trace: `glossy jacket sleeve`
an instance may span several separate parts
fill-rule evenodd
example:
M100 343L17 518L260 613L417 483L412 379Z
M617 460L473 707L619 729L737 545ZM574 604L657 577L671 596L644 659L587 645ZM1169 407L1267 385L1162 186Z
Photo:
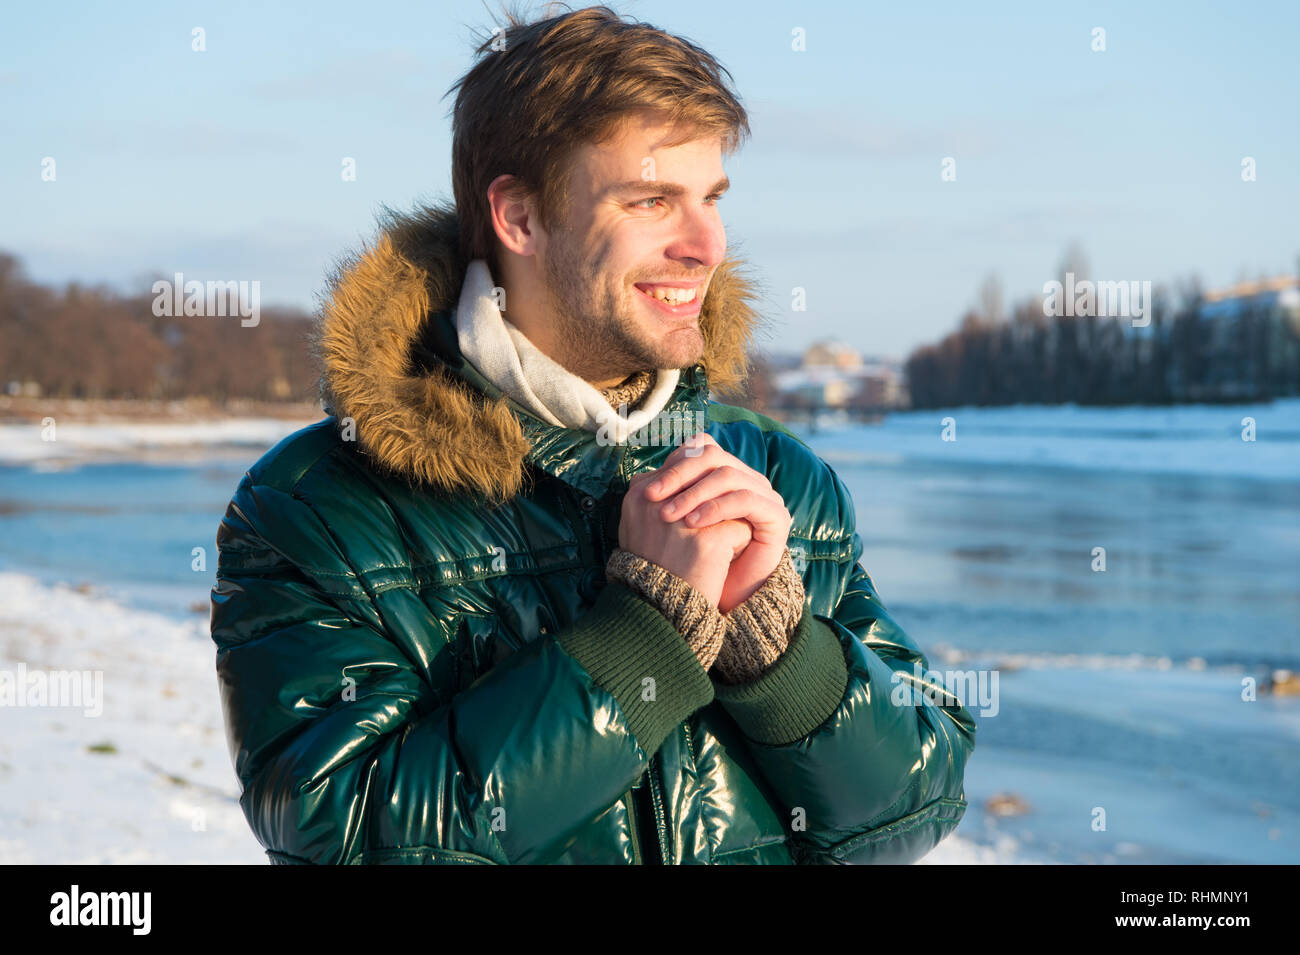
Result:
M941 681L930 679L927 657L885 609L860 561L864 543L856 532L853 502L837 476L833 478L842 528L851 533L852 553L844 561L809 560L810 595L834 606L830 614L806 609L784 656L757 680L738 687L716 686L717 697L744 732L758 765L792 822L792 845L798 864L910 863L918 860L955 829L965 811L964 770L975 741L975 721L959 699L944 693Z
M617 697L622 667L588 654L586 666L566 646L609 645L608 629L625 625L628 610L649 615L641 625L673 644L669 661L696 668L682 686L661 692L659 721L668 725L712 699L707 677L666 619L622 587L610 586L573 628L555 637L538 637L448 700L435 693L415 656L417 643L389 630L373 605L343 597L324 575L349 572L331 532L310 507L284 491L244 482L233 500L218 534L219 560L211 629L230 749L241 788L240 805L256 837L274 862L323 863L428 862L544 863L564 852L578 831L608 809L647 768L649 756ZM295 549L312 555L310 568L294 554ZM587 667L604 671L599 681Z

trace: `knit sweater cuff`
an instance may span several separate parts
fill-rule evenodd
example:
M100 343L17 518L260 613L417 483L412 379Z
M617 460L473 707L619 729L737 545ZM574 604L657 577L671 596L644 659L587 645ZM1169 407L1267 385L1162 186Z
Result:
M756 679L784 653L803 612L805 593L803 583L787 548L772 574L749 598L726 614L727 630L725 642L717 657L712 673L721 682L727 684L744 684Z
M727 623L726 619L714 605L686 581L654 563L621 548L616 548L605 565L608 579L624 584L655 606L682 636L704 669L709 670L723 646Z
M622 709L630 732L647 755L654 755L672 730L691 714L712 702L714 697L712 681L668 619L653 606L621 583L611 582L602 589L593 606L573 627L556 637L558 643L588 671L594 683L611 694Z
M753 682L737 686L715 684L715 696L749 739L762 744L785 745L803 739L824 723L841 705L848 683L848 670L840 640L832 627L805 609L785 652L763 675Z

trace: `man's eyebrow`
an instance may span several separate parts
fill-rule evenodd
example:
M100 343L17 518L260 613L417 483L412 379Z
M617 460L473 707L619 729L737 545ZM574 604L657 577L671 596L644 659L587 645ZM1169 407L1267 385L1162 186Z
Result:
M638 179L626 181L612 186L607 190L610 195L621 195L641 193L678 197L685 195L688 191L686 187L676 183L659 182L655 180L647 180ZM724 176L709 190L709 195L725 193L730 187L730 180Z

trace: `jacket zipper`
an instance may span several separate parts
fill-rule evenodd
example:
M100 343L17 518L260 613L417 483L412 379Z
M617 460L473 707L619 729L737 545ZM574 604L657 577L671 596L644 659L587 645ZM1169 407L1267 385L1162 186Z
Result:
M661 817L662 808L654 772L655 757L652 755L647 773L651 789L650 802L655 821L656 840L658 844L658 854L647 858L639 830L641 815L636 807L637 793L642 787L633 787L625 802L629 815L630 839L634 864L663 864L666 859L664 836L666 829ZM605 518L603 511L598 510L595 515L583 515L564 488L558 496L562 507L574 527L583 564L590 565L598 558L602 564L608 559L604 540ZM596 544L593 549L593 536Z
M649 768L635 787L630 791L629 808L631 816L630 823L633 834L636 865L658 865L664 863L664 855L659 821L657 800L650 791L649 780L653 779L653 769ZM650 821L653 817L655 824L651 826Z
M669 834L668 829L664 816L664 800L659 787L659 782L656 770L656 765L659 761L657 753L652 757L647 774L649 778L651 799L653 808L660 854L659 863L666 865L671 864L668 850Z
M670 839L669 830L665 817L664 799L656 766L661 765L657 752L651 756L646 774L648 781L650 807L654 820L658 854L644 859L643 864L671 864L668 847ZM602 560L608 560L604 538L606 523L604 510L598 513L597 541ZM619 470L621 475L627 460L626 447L621 453ZM648 851L648 847L642 846L643 852ZM632 827L636 827L635 820Z
M665 818L664 801L655 767L658 763L658 754L653 754L646 773L649 783L649 798L654 819L658 852L657 857L645 858L645 847L641 846L638 832L639 820L634 807L637 789L633 789L627 804L630 822L632 851L636 864L671 864L668 849L669 831ZM599 509L594 517L581 515L567 494L562 492L560 496L561 503L576 531L578 522L585 527L586 533L577 533L580 548L585 563L590 563L593 556L599 555L602 563L608 559L604 540L605 524L605 514ZM626 448L620 454L619 472L622 473L626 464ZM592 548L593 531L595 539L594 554Z

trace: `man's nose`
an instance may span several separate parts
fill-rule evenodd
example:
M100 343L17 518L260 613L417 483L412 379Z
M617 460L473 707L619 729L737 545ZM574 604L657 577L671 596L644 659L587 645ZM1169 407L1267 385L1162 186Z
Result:
M670 256L680 259L694 259L707 268L715 268L725 258L726 242L725 230L715 208L703 206L695 209L688 209L685 213L676 238L667 251Z

